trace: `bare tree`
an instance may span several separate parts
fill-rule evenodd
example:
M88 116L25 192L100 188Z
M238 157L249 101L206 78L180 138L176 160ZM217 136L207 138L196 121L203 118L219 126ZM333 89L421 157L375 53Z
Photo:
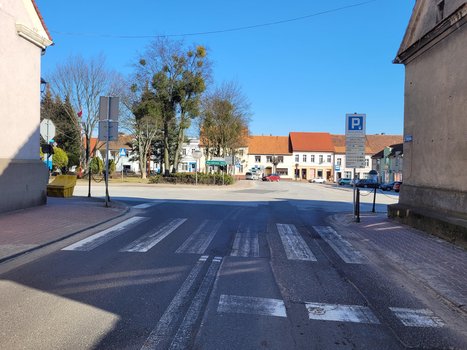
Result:
M245 140L248 135L248 127L250 119L250 105L247 99L243 94L237 83L229 82L223 84L217 88L203 100L202 109L202 116L200 122L200 134L202 143L206 146L208 156L225 156L229 155L234 156L237 149L245 144Z
M89 174L90 162L91 138L97 126L99 117L99 97L105 95L114 95L117 90L117 86L118 74L107 69L105 63L105 59L102 55L89 59L85 59L79 56L71 56L62 64L57 65L55 70L48 79L51 85L52 91L63 99L68 98L72 107L68 113L74 113L73 118L77 114L81 119L82 132L85 139L84 155L80 161ZM88 198L91 196L91 181L89 176Z

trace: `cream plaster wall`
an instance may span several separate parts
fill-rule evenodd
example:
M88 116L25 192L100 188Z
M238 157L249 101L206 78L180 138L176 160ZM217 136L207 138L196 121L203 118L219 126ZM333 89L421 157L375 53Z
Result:
M35 45L18 35L16 29L16 24L21 23L35 28L25 8L22 1L0 0L0 76L2 80L0 87L0 111L3 136L0 139L0 158L20 160L31 159L39 159L39 138L40 104L40 70L41 48Z
M404 188L401 192L400 203L404 204L428 206L467 213L467 82L467 25L464 26L406 65L405 96L405 111L404 134L413 136L413 141L404 143ZM437 199L430 195L436 187Z

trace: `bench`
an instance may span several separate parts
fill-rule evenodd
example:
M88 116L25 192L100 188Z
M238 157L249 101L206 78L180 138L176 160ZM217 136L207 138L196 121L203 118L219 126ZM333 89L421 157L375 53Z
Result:
M71 197L73 194L74 188L76 184L76 175L58 175L51 183L47 185L47 196L54 197Z

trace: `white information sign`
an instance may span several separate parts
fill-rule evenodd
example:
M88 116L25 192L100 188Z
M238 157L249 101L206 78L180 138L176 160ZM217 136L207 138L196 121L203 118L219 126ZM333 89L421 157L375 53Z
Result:
M364 168L365 166L366 123L366 114L346 114L346 168Z
M56 129L54 123L49 119L43 119L40 124L40 134L47 143L55 137Z

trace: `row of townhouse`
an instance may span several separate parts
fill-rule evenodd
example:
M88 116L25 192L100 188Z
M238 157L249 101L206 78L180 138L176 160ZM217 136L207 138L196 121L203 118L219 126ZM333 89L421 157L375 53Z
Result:
M341 178L353 178L353 169L346 167L345 154L345 136L321 132L292 132L287 136L250 136L246 138L245 145L237 149L233 157L229 155L224 158L227 162L229 172L236 175L243 175L247 172L255 172L261 175L277 173L284 179L297 180L310 180L316 178L322 178L328 181L336 181ZM392 147L397 143L402 141L402 135L366 135L365 168L356 169L356 177L365 179L371 169L378 170L382 181L402 180L402 152L398 148L395 152ZM203 149L198 138L191 138L183 145L180 162L178 168L178 172L193 172L197 169L201 172L208 172L217 170L215 166L206 165L207 158L203 151L200 159L194 158L194 152ZM116 160L116 171L127 170L138 173L139 169L138 162L133 161L127 145L129 136L121 136L122 140L110 145L110 157ZM148 168L152 171L158 172L159 166L151 161ZM124 146L127 150L126 156L119 155L119 151ZM391 161L391 157L396 157L396 161ZM102 147L98 147L102 156Z
M256 171L266 175L273 173L281 174L281 178L297 180L310 180L316 178L322 178L328 181L336 181L341 178L351 178L354 170L346 167L345 156L345 135L333 135L329 133L307 132L292 132L287 136L252 136L248 138L247 146L242 149L244 155L241 160L242 167L239 172L243 174L248 171ZM402 135L366 135L365 168L356 169L356 177L361 178L366 178L370 170L375 169L376 162L372 162L372 156L390 146L402 141Z

